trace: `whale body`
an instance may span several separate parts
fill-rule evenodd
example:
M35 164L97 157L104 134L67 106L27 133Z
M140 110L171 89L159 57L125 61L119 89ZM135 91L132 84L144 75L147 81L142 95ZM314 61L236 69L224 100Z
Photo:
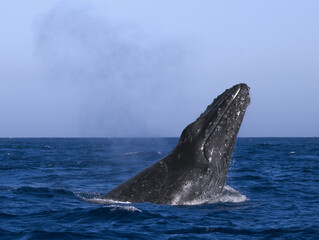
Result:
M242 122L246 109L250 102L249 88L246 84L242 83L234 86L219 95L195 121L187 126L183 131L175 148L165 157L121 184L103 196L102 198L114 201L127 202L147 202L161 204L181 205L188 202L197 201L205 202L206 200L221 194L224 188L231 156L238 132Z

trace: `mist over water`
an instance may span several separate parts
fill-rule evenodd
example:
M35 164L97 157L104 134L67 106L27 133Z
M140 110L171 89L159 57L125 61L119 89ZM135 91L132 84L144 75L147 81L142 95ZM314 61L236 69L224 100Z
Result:
M82 95L80 118L80 127L82 135L106 136L121 137L144 136L169 136L179 128L169 115L185 114L187 106L187 71L185 71L188 57L181 44L170 39L159 39L143 33L136 27L131 25L120 25L96 15L92 9L84 7L80 8L64 4L60 4L39 19L37 23L36 48L38 58L46 68L50 83L68 89L77 89ZM180 106L182 101L186 101L186 105Z
M319 2L312 0L304 4L294 0L260 2L256 1L237 2L213 1L147 1L143 0L127 1L50 0L46 1L3 1L0 10L0 19L4 26L0 28L1 37L0 72L0 137L53 137L178 136L185 126L196 119L213 99L227 88L242 82L250 86L252 101L238 136L257 136L295 137L318 136L319 111L317 107L319 86L318 81L319 32L313 30L317 28Z

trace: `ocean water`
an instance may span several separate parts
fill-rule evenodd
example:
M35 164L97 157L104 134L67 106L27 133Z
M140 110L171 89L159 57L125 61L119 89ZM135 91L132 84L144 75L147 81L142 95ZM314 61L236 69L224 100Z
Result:
M85 138L71 139L46 138L37 139L2 138L0 142L0 239L175 239L319 239L319 138L241 138L237 139L230 166L225 194L209 204L197 204L182 206L159 205L147 203L122 204L118 203L106 203L100 200L101 196L139 171L165 156L177 144L178 138L96 139Z

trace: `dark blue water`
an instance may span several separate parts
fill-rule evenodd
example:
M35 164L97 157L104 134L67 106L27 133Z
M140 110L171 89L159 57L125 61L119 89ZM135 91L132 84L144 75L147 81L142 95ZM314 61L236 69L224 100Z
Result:
M0 239L215 239L319 239L319 138L244 138L238 139L233 155L227 181L228 185L241 193L229 195L212 204L184 206L170 206L151 204L99 204L98 200L103 194L131 176L167 154L177 143L178 138L145 139L0 139Z

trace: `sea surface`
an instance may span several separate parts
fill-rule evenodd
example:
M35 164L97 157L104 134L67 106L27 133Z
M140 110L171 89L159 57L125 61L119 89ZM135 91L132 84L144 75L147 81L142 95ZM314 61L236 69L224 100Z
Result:
M29 138L1 138L0 143L0 239L77 239L260 239L319 239L319 138L241 138L237 139L230 166L226 189L227 194L208 204L197 204L182 206L161 205L146 203L137 203L127 204L102 202L101 196L136 173L168 154L177 143L178 138L132 138L128 139L96 138Z

